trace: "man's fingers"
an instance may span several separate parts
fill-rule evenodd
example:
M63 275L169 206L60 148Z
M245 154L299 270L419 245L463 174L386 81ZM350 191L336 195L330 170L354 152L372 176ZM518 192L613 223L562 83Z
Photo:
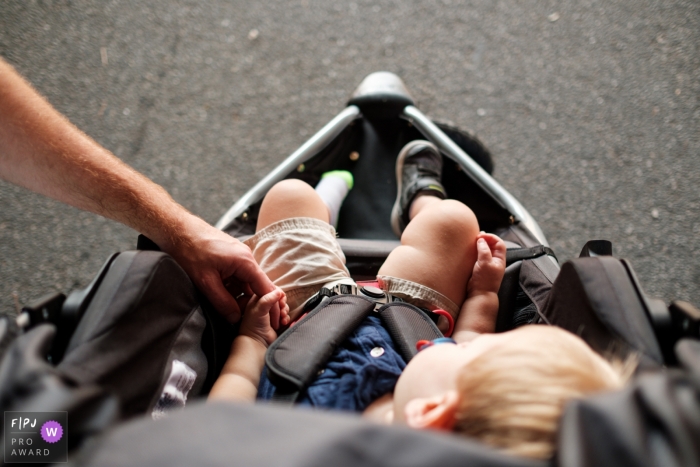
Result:
M248 286L253 293L262 297L271 292L275 289L275 286L255 261L251 254L250 256L242 267L236 270L234 276Z
M240 310L246 310L253 297L253 296L243 294L245 295L240 295L236 300L237 303Z
M237 323L241 316L239 305L232 295L228 292L218 277L210 276L202 280L201 288L209 300L219 313L232 323Z

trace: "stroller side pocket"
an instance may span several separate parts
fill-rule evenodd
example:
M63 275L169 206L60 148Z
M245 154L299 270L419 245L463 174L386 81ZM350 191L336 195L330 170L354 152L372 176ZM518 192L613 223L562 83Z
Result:
M179 391L179 395L172 394L174 405L183 405L188 393L196 394L200 391L207 373L207 361L200 344L205 325L203 313L197 300L195 288L183 270L166 254L149 251L129 251L117 256L92 299L71 338L64 358L56 369L80 384L97 384L114 392L118 398L125 418L152 410L169 384Z
M545 306L543 312L549 323L559 326L582 337L592 348L602 354L617 356L624 358L630 353L639 353L641 367L655 366L663 363L664 359L642 298L635 289L627 271L620 260L607 256L574 259L564 264Z

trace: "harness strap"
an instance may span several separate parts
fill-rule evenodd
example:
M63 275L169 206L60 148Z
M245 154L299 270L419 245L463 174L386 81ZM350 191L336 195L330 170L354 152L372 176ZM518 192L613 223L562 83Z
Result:
M528 248L508 249L506 255L506 264L509 265L518 261L524 260L533 259L546 255L553 256L556 260L556 256L551 248L542 245L538 245L533 247Z
M269 380L277 387L271 401L287 404L295 403L303 391L312 383L334 352L375 308L377 303L362 296L341 294L331 297L324 295L316 307L292 327L283 333L268 349L265 358ZM406 303L394 302L380 307L377 312L402 357L408 362L417 352L416 343L420 340L432 340L443 335L428 315L417 307Z
M271 402L283 405L293 405L297 400L299 396L299 391L283 392L279 390L275 390L275 391L271 399Z
M266 353L265 360L270 380L281 394L288 394L304 390L315 378L335 350L359 325L375 307L375 303L368 299L354 295L339 295L332 297L324 297L318 305L302 319L276 339Z
M427 314L417 307L406 303L394 302L381 307L378 312L382 321L395 344L398 352L406 362L410 361L413 356L417 353L416 345L419 340L432 340L444 336Z

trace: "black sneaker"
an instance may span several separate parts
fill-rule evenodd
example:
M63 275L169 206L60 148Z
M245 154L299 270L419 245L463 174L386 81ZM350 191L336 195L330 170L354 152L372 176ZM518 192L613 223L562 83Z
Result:
M397 197L392 210L391 219L392 230L399 238L409 221L409 207L418 192L427 192L442 199L446 199L446 193L440 181L442 170L442 158L436 146L427 141L418 140L408 143L399 154L396 164L397 190Z

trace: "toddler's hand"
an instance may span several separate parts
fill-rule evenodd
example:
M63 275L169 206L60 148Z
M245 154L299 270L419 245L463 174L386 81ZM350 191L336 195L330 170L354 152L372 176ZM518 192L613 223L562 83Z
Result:
M500 287L502 279L504 274L506 262L506 249L505 242L496 235L481 232L477 237L477 250L478 256L470 279L467 288L468 297L481 293L492 292L497 293Z
M247 304L242 320L240 330L240 334L257 340L267 346L273 342L277 336L276 330L281 325L289 324L289 310L284 292L280 289L276 287L273 291L261 297L253 296Z

